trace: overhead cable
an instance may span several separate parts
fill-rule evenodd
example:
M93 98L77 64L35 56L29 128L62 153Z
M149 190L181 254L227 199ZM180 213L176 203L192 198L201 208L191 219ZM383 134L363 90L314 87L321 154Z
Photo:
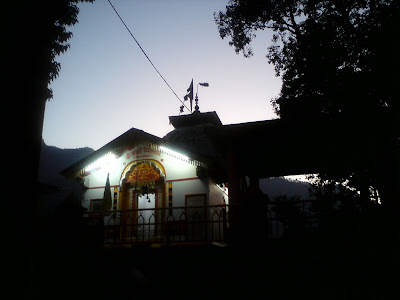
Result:
M155 70L163 80L176 97L189 112L191 111L189 109L184 103L178 96L162 75L155 66L146 53L139 43L125 23L122 18L117 11L113 5L110 0L107 0L120 20L127 30L136 43L147 59Z

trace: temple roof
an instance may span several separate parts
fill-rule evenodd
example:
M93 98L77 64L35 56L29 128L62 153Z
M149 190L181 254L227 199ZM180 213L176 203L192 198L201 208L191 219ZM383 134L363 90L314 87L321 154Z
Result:
M175 129L163 137L176 145L181 146L200 154L210 158L215 158L217 154L216 150L209 136L212 131L223 126L216 112L215 111L202 113L198 111L196 111L191 114L178 116L169 116L170 122L174 127Z
M155 136L144 131L134 128L132 128L108 143L96 151L90 154L62 171L60 173L66 177L75 177L79 173L87 166L101 157L112 151L118 155L122 153L125 149L134 147L140 144L147 144L150 146L165 146L170 149L186 155L194 160L205 162L205 159L198 154L192 151L190 151L180 145L179 146L165 139Z
M187 115L173 116L169 116L170 124L172 124L176 129L184 127L192 127L197 125L201 125L210 124L216 126L222 126L222 123L219 118L216 112L215 111L202 113L198 111L196 111L191 114Z

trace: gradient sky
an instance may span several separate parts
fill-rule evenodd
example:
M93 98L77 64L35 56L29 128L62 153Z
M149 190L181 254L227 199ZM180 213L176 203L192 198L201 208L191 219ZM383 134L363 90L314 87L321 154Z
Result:
M96 150L132 127L137 128L160 137L174 129L169 123L168 116L179 114L180 103L149 63L106 0L97 0L92 4L80 3L79 23L69 29L74 33L70 41L71 48L58 59L62 68L59 76L51 85L55 98L47 103L43 133L46 144L64 148L90 147ZM252 46L255 56L245 59L242 54L237 55L226 39L221 40L212 14L224 9L229 0L123 1L112 0L114 5L147 54L182 100L193 77L195 86L200 82L207 82L211 85L207 88L199 87L199 100L200 112L216 111L223 124L229 124L277 118L270 104L270 99L278 96L282 80L276 77L265 56L270 42L271 32L259 32Z

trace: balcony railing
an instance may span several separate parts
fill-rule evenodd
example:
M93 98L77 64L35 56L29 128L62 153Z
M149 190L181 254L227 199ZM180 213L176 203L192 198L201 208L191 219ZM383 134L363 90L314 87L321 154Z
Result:
M162 208L155 208L109 211L102 215L97 212L84 212L84 219L91 237L97 232L98 240L106 246L115 246L153 244L169 245L182 243L205 242L223 242L228 243L234 233L230 231L233 225L232 213L234 209L241 215L240 228L236 227L235 233L243 234L249 237L261 240L269 240L298 238L307 235L318 233L322 227L333 226L336 219L342 217L343 214L339 208L340 204L337 200L306 200L304 201L295 201L268 203L263 209L251 207L243 209L238 206L227 205L193 206Z
M102 222L102 218L100 213L92 212L88 212L84 214L85 223L92 226L97 224L104 232L104 245L113 246L122 245L150 243L166 244L194 242L222 242L227 241L229 225L229 207L226 205L215 205L213 206L200 206L138 209L128 210L109 211L104 213Z

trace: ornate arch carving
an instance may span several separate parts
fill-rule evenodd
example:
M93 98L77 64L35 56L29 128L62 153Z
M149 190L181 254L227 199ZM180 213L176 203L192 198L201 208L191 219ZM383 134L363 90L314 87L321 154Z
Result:
M149 160L140 160L134 161L128 164L124 169L121 175L121 184L124 182L129 182L133 184L137 183L137 184L142 186L151 185L146 183L154 182L162 179L165 180L166 172L165 174L165 169L162 164L155 160L147 159Z

